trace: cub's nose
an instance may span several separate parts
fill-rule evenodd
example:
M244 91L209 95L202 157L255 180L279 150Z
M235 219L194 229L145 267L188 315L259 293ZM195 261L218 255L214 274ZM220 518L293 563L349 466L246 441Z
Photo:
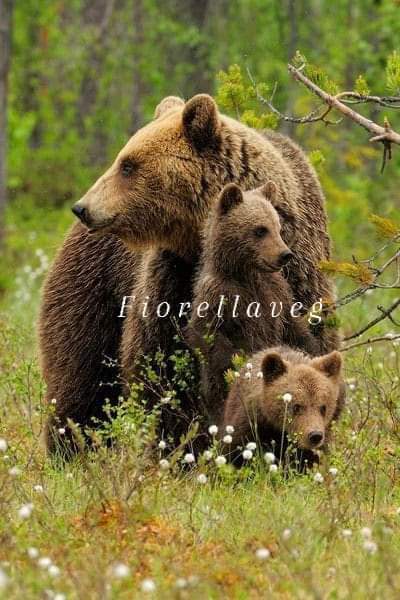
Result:
M323 440L323 438L324 436L322 431L312 431L309 435L309 440L312 446L318 446Z
M292 258L293 257L293 253L289 250L282 252L279 258L279 264L283 266L287 264Z
M87 209L77 203L71 209L74 215L80 219L82 223L87 224L88 224L88 216Z

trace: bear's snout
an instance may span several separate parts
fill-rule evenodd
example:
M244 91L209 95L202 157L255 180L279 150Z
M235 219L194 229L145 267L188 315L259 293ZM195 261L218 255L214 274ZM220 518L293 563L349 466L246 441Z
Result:
M279 264L282 266L286 265L292 258L293 257L293 253L289 250L285 250L287 251L282 252L279 257Z
M88 225L89 224L88 213L87 209L79 204L80 203L76 203L71 209L74 215L79 218L82 223L86 225Z
M309 433L308 438L310 443L312 447L316 447L320 446L323 441L324 437L324 435L323 431L313 431Z

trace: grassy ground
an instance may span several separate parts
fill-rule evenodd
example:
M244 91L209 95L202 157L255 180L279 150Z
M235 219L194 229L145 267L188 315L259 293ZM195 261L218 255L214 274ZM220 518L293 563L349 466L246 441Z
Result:
M322 477L271 472L262 457L255 457L249 466L239 471L215 464L216 448L212 459L184 469L180 453L157 449L157 460L147 451L153 443L152 420L141 414L130 429L121 418L118 449L102 449L61 469L45 460L40 444L40 431L48 408L42 405L43 385L38 368L34 329L40 286L49 262L70 221L69 212L32 209L16 205L8 217L8 246L1 274L0 331L0 596L8 599L53 598L89 599L108 598L228 598L331 599L400 598L400 489L398 484L400 449L400 417L399 402L400 346L389 342L347 353L348 407L336 433L332 451L319 468ZM370 296L350 307L341 316L344 329L349 331L357 327L381 300ZM169 460L170 469L161 471L157 461L163 458Z

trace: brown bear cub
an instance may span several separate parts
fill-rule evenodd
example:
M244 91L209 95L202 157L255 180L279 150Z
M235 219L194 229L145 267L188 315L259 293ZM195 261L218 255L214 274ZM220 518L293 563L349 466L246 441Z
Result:
M203 358L201 384L206 412L212 422L219 418L223 400L226 396L224 374L231 365L232 356L240 352L249 355L268 346L275 346L283 343L304 349L311 353L317 354L315 337L310 333L307 325L298 314L293 318L290 313L294 300L292 291L281 270L291 259L293 254L281 237L281 224L278 214L273 205L276 194L276 186L270 181L259 188L244 193L236 184L229 184L222 191L205 227L203 243L203 253L195 287L191 318L187 330L187 339L192 348L200 348Z
M257 439L263 448L273 451L278 460L283 460L290 444L297 449L296 456L302 461L317 462L316 449L327 449L332 422L338 419L344 406L345 396L344 382L341 374L342 360L340 353L335 351L319 357L313 358L301 352L285 347L280 346L259 352L251 357L248 364L238 372L239 375L231 386L225 405L223 418L219 430L223 437L227 426L233 426L232 449Z

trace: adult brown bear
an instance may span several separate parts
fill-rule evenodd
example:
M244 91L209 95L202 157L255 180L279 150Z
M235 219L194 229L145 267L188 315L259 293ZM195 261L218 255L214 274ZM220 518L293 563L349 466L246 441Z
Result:
M138 356L154 353L159 347L169 353L175 332L172 318L158 319L154 310L160 300L169 302L175 315L179 303L190 300L193 279L200 251L200 232L213 200L225 183L234 182L248 190L272 178L277 186L278 210L285 216L282 236L294 253L287 276L296 300L309 307L319 299L329 300L332 296L331 284L318 268L319 261L330 256L323 195L317 177L302 151L290 140L278 134L261 135L236 121L220 114L213 99L207 95L198 95L185 103L180 98L168 97L157 107L155 120L137 132L120 152L113 164L72 209L81 222L73 226L53 265L44 287L39 326L42 367L47 387L47 400L56 399L55 411L47 426L47 445L50 450L56 447L58 428L64 428L69 418L83 426L102 416L105 399L115 402L121 392L117 360L121 352L126 374ZM336 346L336 335L326 327L317 332L321 354L331 350ZM135 304L125 320L119 318L123 296L130 295L135 285ZM139 309L140 302L148 297L153 310L151 319L143 317ZM121 349L121 336L124 325L125 334Z

